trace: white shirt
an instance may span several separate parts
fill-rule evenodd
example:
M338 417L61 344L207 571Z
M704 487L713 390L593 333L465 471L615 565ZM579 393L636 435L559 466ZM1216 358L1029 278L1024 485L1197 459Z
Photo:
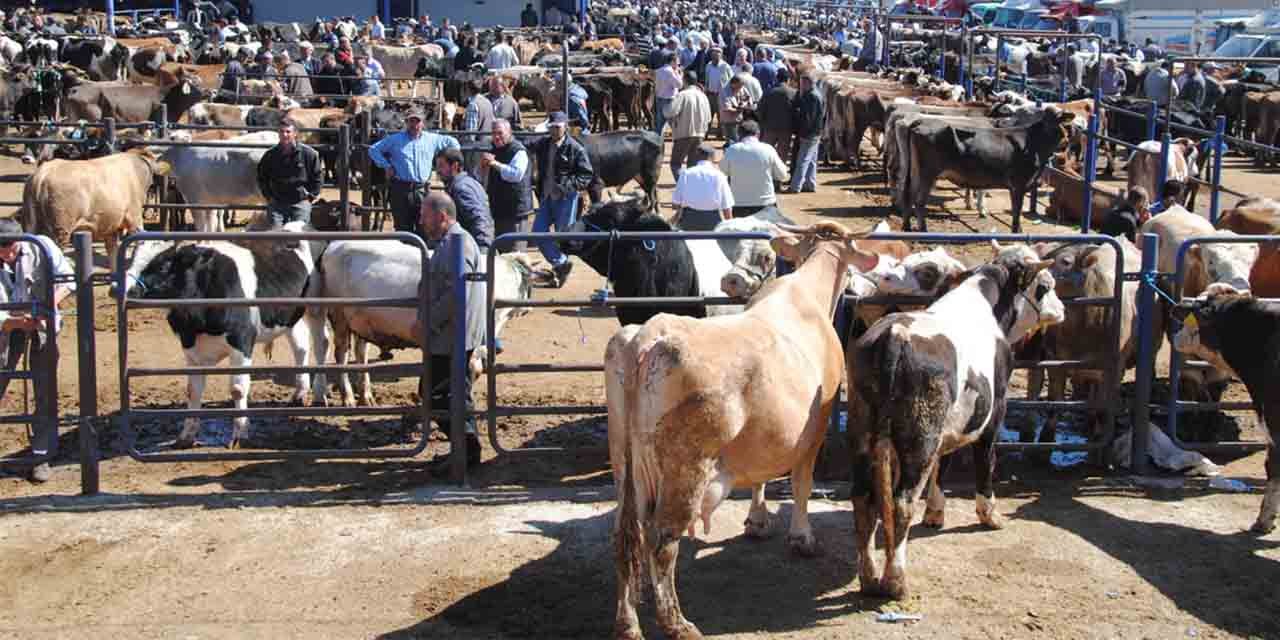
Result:
M504 42L494 45L489 51L486 56L485 63L488 70L498 70L510 68L519 64L518 57L513 48Z
M683 87L683 81L680 75L668 64L663 66L657 70L655 86L656 97L662 99L672 99Z
M759 81L749 72L741 72L736 75L741 78L744 85L754 103L759 103L763 95L763 90Z
M685 169L681 174L675 189L672 200L675 205L699 211L720 211L734 207L734 198L728 179L710 161L704 160L697 163L694 167Z
M32 289L44 278L40 263L43 259L38 250L27 243L18 242L19 254L13 266L14 272L14 283L10 298L12 302L36 302L42 305L44 301L39 292ZM76 287L73 267L60 248L47 236L37 236L37 240L48 252L52 259L52 271L55 278L62 276L71 278L70 282L64 284L44 283L52 289L62 285L74 291ZM62 314L55 309L55 330L60 332L62 325Z
M755 136L747 137L728 147L720 164L720 168L726 176L730 184L733 199L737 206L762 206L776 204L777 199L772 182L784 180L787 174L786 166L773 146L760 142Z
M385 25L379 21L371 24L370 28L371 38L380 40L385 38Z

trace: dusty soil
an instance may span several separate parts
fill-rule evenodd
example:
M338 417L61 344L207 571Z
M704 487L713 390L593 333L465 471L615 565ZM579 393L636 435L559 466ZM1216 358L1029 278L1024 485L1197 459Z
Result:
M410 461L143 464L128 458L119 420L100 420L104 453L101 496L79 497L74 423L63 430L62 454L50 484L35 487L14 474L0 478L0 575L0 637L542 638L607 636L612 626L614 582L609 538L614 494L605 458L602 416L505 418L496 427L503 447L571 446L571 454L497 457L489 446L466 488L451 487L429 470L428 457L448 449L441 441ZM1155 484L1096 466L1047 471L1016 456L1004 456L997 491L1007 528L989 533L976 523L968 474L955 469L948 479L948 528L913 530L910 600L892 604L858 596L853 567L851 515L839 482L822 486L832 498L812 501L814 529L825 553L814 560L791 557L781 539L752 542L739 535L748 504L740 495L716 512L711 533L683 544L679 583L686 614L708 634L724 637L846 638L872 634L892 638L1280 638L1275 585L1280 579L1280 538L1244 533L1257 511L1263 474L1261 453L1224 462L1224 475L1247 483L1248 493L1218 492L1203 479L1162 476ZM617 320L594 309L537 310L507 325L503 362L597 363ZM408 446L420 433L396 419L255 421L250 449L350 446ZM783 209L798 220L833 219L866 228L889 213L880 178L823 168L818 193L783 196ZM498 392L502 405L603 404L600 374L535 374L500 377ZM134 366L181 366L181 352L160 312L129 312L128 362ZM96 292L98 401L104 416L118 410L120 397L116 303ZM987 220L963 210L956 191L939 189L931 229L962 232L1008 230L1007 197L992 193ZM131 382L132 407L184 406L186 390L181 378L146 378ZM76 330L71 320L61 337L60 403L69 416L77 412ZM583 298L605 282L581 263L565 290L537 290L537 298ZM1231 169L1228 184L1245 192L1280 196L1273 174ZM140 448L163 450L180 429L174 422L153 421L138 425ZM19 199L24 166L0 157L0 200ZM409 406L416 384L407 380L377 383L378 402ZM253 382L254 405L286 403L289 389L264 378ZM219 450L229 431L226 424L207 420L200 439L207 450ZM918 613L922 622L894 625L874 621L882 609ZM213 377L205 396L210 406L227 406L227 378ZM26 443L17 427L0 431L0 451L19 454ZM1028 219L1027 232L1066 233L1066 227ZM990 249L976 245L959 250L967 262L986 258ZM0 411L19 412L22 400L15 384ZM1239 416L1244 438L1259 437L1252 416ZM784 527L791 503L782 501L775 526ZM477 407L485 406L484 384L476 390Z

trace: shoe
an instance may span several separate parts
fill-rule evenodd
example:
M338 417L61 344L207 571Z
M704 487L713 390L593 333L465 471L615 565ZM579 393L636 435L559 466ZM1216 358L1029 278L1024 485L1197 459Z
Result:
M788 186L777 189L777 193L782 194L792 194L797 193L793 189Z
M481 444L477 434L471 433L466 435L467 457L467 468L472 469L480 465L481 461ZM443 475L448 473L452 454L452 449L447 453L439 454L432 459L429 464L434 475Z
M34 483L46 483L51 477L51 466L47 463L42 463L32 467L29 476L30 481Z
M494 338L494 350L496 355L501 355L504 351L504 347L502 342L500 338Z
M806 187L801 189L802 194L803 193L812 193L816 192L816 187Z
M555 288L562 288L567 281L567 279L573 268L573 263L570 261L566 261L553 267L553 273L555 277Z

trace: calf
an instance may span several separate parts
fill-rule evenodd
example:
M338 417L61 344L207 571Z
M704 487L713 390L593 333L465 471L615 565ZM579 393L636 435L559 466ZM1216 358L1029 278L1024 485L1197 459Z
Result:
M227 205L226 214L230 214L234 205L264 205L266 201L258 186L257 174L258 164L267 149L259 147L239 149L222 147L174 146L168 148L161 157L166 173L174 178L178 190L185 202L192 203ZM192 209L192 215L197 232L224 232L224 212L214 209ZM240 144L277 144L279 135L273 131L259 131L233 138L227 141ZM173 134L174 140L191 139L186 131Z
M1061 222L1081 223L1084 218L1086 203L1086 188L1082 177L1070 167L1045 172L1045 184L1052 189L1049 204L1045 211L1045 216ZM1101 229L1106 217L1106 213L1114 209L1124 201L1122 195L1108 190L1094 182L1091 192L1093 201L1090 225L1092 229Z
M1173 348L1185 354L1200 357L1233 374L1241 380L1249 391L1255 410L1265 426L1267 443L1266 475L1267 485L1258 517L1252 527L1253 532L1264 534L1274 531L1276 514L1280 507L1280 457L1274 448L1280 437L1280 361L1280 309L1226 286L1213 286L1206 296L1175 307L1171 319Z
M140 246L125 277L127 297L167 299L195 298L244 299L307 296L307 288L323 245L317 242L255 243L248 246L225 242L167 247L162 243L148 243ZM311 354L321 360L326 349L324 319L300 306L262 306L258 307L182 307L169 310L167 317L170 328L179 339L188 366L213 366L228 358L232 367L251 367L255 345L268 345L280 336L287 336L297 366L307 366ZM317 376L315 389L311 389L309 373L297 374L293 402L308 405L312 392L321 402L324 398L323 376ZM231 393L236 409L247 410L250 391L250 374L232 374ZM203 374L189 376L189 408L200 410L206 380ZM174 445L182 449L193 445L199 432L199 418L189 418ZM234 449L248 433L249 417L236 417L229 447ZM285 224L284 231L298 232L306 230L302 222Z
M1138 145L1138 150L1131 154L1126 169L1128 176L1127 187L1143 186L1151 197L1159 197L1163 202L1167 184L1176 183L1176 193L1185 194L1191 178L1198 176L1197 154L1198 148L1194 141L1188 138L1180 138L1173 141L1168 150L1167 157L1167 171L1164 184L1157 184L1159 178L1161 141L1146 141ZM1186 203L1186 198L1183 194L1174 202L1164 202L1164 209L1175 204L1182 205Z
M588 135L580 137L596 176L588 190L591 204L601 202L603 189L607 187L620 187L634 180L638 181L653 212L657 211L657 186L663 159L663 144L660 136L649 131L617 131L605 133Z
M1001 528L1002 522L995 510L993 486L996 432L1005 415L1007 386L1013 366L1009 344L1041 327L1061 322L1064 310L1047 267L1027 246L1000 250L994 260L971 271L925 311L890 314L875 324L848 350L847 369L849 384L849 436L852 455L852 489L861 591L900 599L907 595L906 544L915 502L929 485L925 525L942 527L945 499L936 482L940 457L976 441L977 515L987 528ZM885 525L886 568L882 577L873 558L875 531L881 518Z

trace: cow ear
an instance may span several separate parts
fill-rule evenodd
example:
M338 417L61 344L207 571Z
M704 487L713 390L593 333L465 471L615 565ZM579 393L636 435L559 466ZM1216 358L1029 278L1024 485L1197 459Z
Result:
M852 256L851 262L854 267L863 273L873 270L878 265L880 257L878 254L860 249L856 246L856 242L851 240L849 243Z
M802 261L805 256L799 255L801 246L803 242L800 237L792 233L780 230L778 234L770 240L770 246L776 254L784 259L797 264Z
M993 238L990 242L992 248L995 253L998 254L1002 251L1002 247L997 240Z

